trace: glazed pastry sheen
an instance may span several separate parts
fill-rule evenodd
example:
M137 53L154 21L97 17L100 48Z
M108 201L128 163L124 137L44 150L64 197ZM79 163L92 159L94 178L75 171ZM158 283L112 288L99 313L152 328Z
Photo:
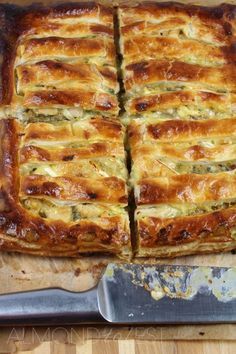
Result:
M95 252L105 252L124 257L128 256L130 252L129 223L128 215L125 209L128 201L126 182L127 176L123 144L124 130L119 122L101 118L95 117L77 123L61 122L56 125L49 123L30 123L24 126L13 119L1 120L1 148L1 210L0 214L1 224L1 249L12 250L44 255L55 255L74 256L79 254Z
M169 257L195 253L208 253L233 249L236 245L236 153L236 85L236 53L235 49L236 7L227 5L211 8L170 3L160 4L143 3L134 7L123 6L118 10L119 14L121 51L123 56L122 68L125 88L124 102L126 113L123 121L128 125L128 139L132 159L131 182L137 207L135 212L137 256Z
M13 115L23 120L46 120L51 121L61 119L76 119L100 113L106 116L116 116L119 111L117 96L119 86L117 81L116 58L114 40L113 9L101 6L95 3L78 3L71 5L58 5L50 8L42 7L16 8L6 5L0 5L0 13L3 25L3 74L2 115Z
M126 259L133 255L140 257L172 257L185 254L220 252L236 248L236 6L227 4L212 8L174 3L144 2L113 7L90 2L80 2L45 7L41 5L24 7L0 4L0 50L1 56L0 127L1 138L0 161L0 249L54 256L74 256L91 253L107 253ZM130 225L133 236L131 248Z

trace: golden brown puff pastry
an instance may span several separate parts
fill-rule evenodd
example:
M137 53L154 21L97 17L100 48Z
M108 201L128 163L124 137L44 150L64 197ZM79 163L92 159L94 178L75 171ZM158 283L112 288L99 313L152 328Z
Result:
M0 178L2 207L0 213L1 224L0 229L1 249L45 255L64 256L75 256L79 254L98 252L105 252L123 257L129 256L131 251L128 214L126 210L128 199L126 182L127 174L125 163L126 158L123 145L124 129L120 123L116 120L97 117L75 122L60 122L56 124L44 123L30 123L25 126L13 119L6 119L1 121L1 163Z
M29 121L56 120L61 119L74 120L78 118L90 117L100 113L104 116L115 117L119 111L117 96L119 89L117 77L115 44L114 46L113 9L94 3L83 3L46 7L40 6L36 9L32 7L24 8L1 5L0 9L3 25L3 34L5 46L3 52L3 91L1 101L1 117L13 115L22 120Z
M67 90L69 85L70 89L76 90L78 86L88 91L93 87L99 91L114 93L118 91L118 84L116 80L116 72L115 68L103 67L100 68L92 64L81 63L77 66L66 63L58 63L47 59L46 61L38 62L34 64L17 66L16 73L18 80L16 89L18 94L25 94L29 91L38 90L38 87L44 87L45 90L49 90L54 87L56 87L60 90Z
M236 247L236 237L235 233L236 217L235 173L236 169L235 147L236 137L235 100L235 28L235 6L224 5L209 9L197 6L188 6L175 3L142 3L133 7L124 6L119 9L119 19L125 98L124 102L126 112L124 122L128 124L128 141L132 161L130 183L133 187L136 205L135 216L136 240L136 254L140 257L154 256L163 257L200 253L209 253L230 250Z
M182 90L169 92L163 92L145 95L141 96L138 94L126 100L126 110L129 116L141 117L144 115L150 117L170 119L174 117L181 119L209 119L209 117L220 118L227 118L236 115L236 93L217 93L206 91L201 91L195 92L189 89Z
M17 51L18 57L16 60L16 64L20 64L23 62L34 62L46 59L64 60L65 62L82 58L86 60L89 58L96 63L96 60L101 61L107 65L112 65L115 61L115 55L114 51L113 38L109 39L105 38L71 38L49 37L44 38L33 38L28 40L24 40L24 42L18 46Z
M178 38L180 37L187 40L199 40L207 45L214 45L219 47L224 46L231 42L231 28L228 24L228 32L226 23L223 23L215 19L217 25L213 27L208 18L204 21L195 15L191 20L189 15L185 13L185 15L181 17L173 13L168 16L163 16L160 22L161 15L155 19L150 17L146 18L138 15L137 18L133 17L128 17L128 12L135 12L136 8L121 9L117 9L120 14L121 36L124 41L122 44L136 35L143 35L151 37L160 36L160 40L163 36L167 36L170 38ZM127 24L123 21L128 19Z
M48 147L31 145L27 145L23 146L20 150L20 161L23 163L27 162L46 161L54 161L58 162L65 161L73 161L80 162L80 159L85 159L90 157L94 159L99 158L104 156L108 156L114 159L117 158L124 158L124 148L122 142L109 142L100 141L91 143L85 146L78 143L78 145L74 144L76 150L72 147L62 147L58 146L54 147ZM37 143L40 144L40 141Z
M58 124L54 124L41 122L26 125L22 139L27 145L29 144L36 143L36 145L40 145L46 142L49 146L52 140L56 144L64 143L73 144L78 144L83 143L83 145L94 142L115 142L123 145L124 133L124 128L118 120L113 120L95 116L89 119L85 119L78 122L73 122L63 121Z
M135 195L137 204L141 205L144 204L169 203L203 203L207 201L216 201L224 199L236 198L236 175L235 171L223 172L211 174L199 174L195 173L191 174L187 174L165 177L147 178L140 181L135 187Z
M234 14L236 7L232 5L223 5L212 8L171 3L151 3L145 2L133 7L123 5L118 10L120 33L120 48L123 59L122 64L125 91L125 108L129 119L135 117L156 117L176 119L201 119L209 116L222 118L234 114L235 98L236 60L235 43L236 23Z
M154 145L150 143L143 144L139 147L135 147L132 151L133 163L131 177L131 181L133 181L151 177L155 178L157 176L164 177L175 176L179 174L187 174L194 173L203 174L211 172L212 173L216 173L234 170L236 167L236 143L221 144L214 142L202 141L204 142L196 141L195 142L170 144L170 143Z
M153 118L146 121L140 118L132 121L128 127L129 145L131 150L132 164L130 183L133 187L136 204L135 218L137 234L137 256L143 257L148 256L164 257L198 253L209 253L233 249L236 245L236 236L234 231L236 224L236 192L235 188L236 182L236 118L196 120L157 120Z
M169 38L161 37L160 38L141 35L133 38L132 37L124 41L123 51L125 54L125 61L126 66L137 61L137 57L143 61L154 59L160 59L184 61L191 64L200 64L204 66L219 65L227 64L228 62L235 61L236 55L226 47L221 47L186 39Z
M190 64L177 61L170 62L168 61L163 61L149 60L151 61L131 64L126 67L127 75L127 80L125 80L125 88L135 93L137 91L147 86L150 93L155 92L155 86L159 87L159 83L166 83L167 87L169 83L172 84L172 89L183 89L186 87L202 90L210 90L218 92L225 91L236 91L236 86L235 81L236 75L235 66L231 65L216 67L205 67L195 64Z
M227 4L214 7L208 7L189 5L169 2L157 3L145 1L135 6L124 5L118 9L122 34L131 37L135 34L140 34L138 33L153 35L177 37L199 40L206 43L210 43L218 45L225 45L231 40L231 36L235 34L236 29L234 20L235 6Z
M151 256L158 257L172 257L197 253L202 253L225 252L234 249L236 245L235 227L236 219L236 208L232 207L218 210L213 206L213 211L202 209L199 214L186 216L187 215L172 217L167 213L164 218L157 216L159 209L153 210L152 209L138 208L136 212L136 218L138 233L138 256L143 257ZM175 210L175 206L169 208Z
M25 13L22 23L24 28L21 32L21 37L34 38L40 38L41 34L47 37L67 37L65 38L96 35L98 34L104 36L113 37L113 27L112 8L101 6L93 2L88 2L85 4L79 2L72 4L63 4L48 8L43 9L38 17L38 8L34 11L33 7L29 12Z
M137 146L145 142L158 143L188 142L210 140L223 140L227 141L236 140L236 118L231 118L218 120L214 119L199 120L195 121L191 120L157 120L153 118L145 122L141 119L133 120L128 129L129 142L131 146Z
M172 3L144 3L134 6L122 6L117 9L120 37L114 29L113 9L94 3L77 3L45 7L41 6L24 8L0 5L1 31L1 50L3 57L1 104L4 118L15 116L23 120L24 124L9 118L1 122L0 184L1 188L0 213L0 249L38 254L73 256L86 253L105 252L123 257L131 256L131 247L129 227L126 155L124 149L126 142L131 154L130 186L134 192L136 206L135 218L136 255L161 257L230 250L236 247L236 156L236 69L235 36L236 30L236 6L226 5L210 8ZM128 123L126 139L125 129L119 121L117 66L116 56L122 54L121 70L125 93L121 99L121 107L125 109L124 122ZM115 49L115 38L119 48Z
M35 22L35 18L33 24L31 21L31 26L21 34L21 40L23 37L28 39L33 38L40 38L41 36L67 38L71 38L84 36L85 37L93 35L99 35L107 37L112 39L114 32L113 27L113 23L109 21L108 23L102 22L105 19L97 18L98 22L92 23L86 22L85 17L83 17L82 23L80 19L75 17L72 21L69 18L68 21L60 21L60 16L57 20L57 18L39 18ZM109 14L106 18L110 20ZM30 17L28 21L30 24Z

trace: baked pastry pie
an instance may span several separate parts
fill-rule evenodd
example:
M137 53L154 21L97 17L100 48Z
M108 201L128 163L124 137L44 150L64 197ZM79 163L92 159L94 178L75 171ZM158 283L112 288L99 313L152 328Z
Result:
M69 120L101 113L106 116L116 116L119 110L116 93L119 89L116 70L116 57L113 32L113 11L111 7L104 7L94 3L79 3L71 5L60 5L48 8L44 7L16 8L6 5L0 5L0 11L3 36L3 79L2 116L13 115L24 120L52 120L56 115L56 120L63 119Z
M2 85L0 97L1 132L0 169L0 248L35 254L59 256L73 256L90 253L109 253L126 259L135 253L138 257L163 257L199 253L220 252L236 248L236 13L236 6L226 4L211 8L173 3L154 3L144 2L137 5L123 5L115 9L95 3L82 2L48 7L39 6L25 8L0 5L0 14L2 66ZM131 246L130 223L133 235L133 251ZM125 148L129 151L127 160Z

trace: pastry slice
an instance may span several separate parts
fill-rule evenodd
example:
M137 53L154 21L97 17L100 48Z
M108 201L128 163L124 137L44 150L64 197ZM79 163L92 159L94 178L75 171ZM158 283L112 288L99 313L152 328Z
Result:
M128 201L126 159L123 143L124 137L124 129L118 121L99 117L93 117L76 122L58 122L54 124L44 122L36 123L30 123L25 126L14 119L6 119L1 121L1 175L0 248L3 250L53 256L74 256L86 254L101 253L116 255L121 258L126 258L130 256L131 250L128 213L127 206Z
M235 6L229 5L223 5L211 8L173 3L156 3L144 2L132 7L125 5L121 6L118 11L120 34L120 49L122 57L122 71L125 91L124 98L124 104L128 119L154 117L158 119L191 119L226 118L235 114L236 74L235 33L236 25L235 18L231 15L235 10Z
M234 249L236 245L236 127L236 118L222 120L183 121L177 120L163 121L136 119L129 125L129 137L132 161L131 178L131 184L133 188L136 206L135 217L136 241L136 253L138 257L171 257L190 254L219 252Z
M13 9L7 5L0 5L0 12L4 22L3 34L6 42L3 48L2 83L1 114L3 118L12 114L23 121L42 121L75 120L99 114L109 117L116 117L119 111L117 96L119 89L117 78L115 45L114 44L113 9L94 3L79 3L59 5L50 7L27 7L23 8L17 7Z

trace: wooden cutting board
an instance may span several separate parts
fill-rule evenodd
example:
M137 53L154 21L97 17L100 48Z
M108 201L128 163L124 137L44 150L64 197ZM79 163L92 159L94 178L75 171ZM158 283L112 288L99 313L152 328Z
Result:
M114 259L102 257L89 257L82 259L38 257L11 253L2 253L0 256L0 293L34 289L46 287L63 287L69 290L78 291L85 290L95 285L100 277L102 272L109 261L114 261ZM157 326L127 327L107 325L92 326L78 326L68 327L60 326L61 332L56 328L30 328L27 330L20 328L5 328L0 331L0 343L10 341L19 341L23 340L36 342L43 338L46 340L52 340L57 333L64 335L66 341L69 342L71 337L75 342L82 337L85 340L110 340L115 339L126 340L131 339L136 341L143 340L197 340L236 340L236 324L226 325L221 325L217 325ZM215 266L236 266L236 255L229 253L223 254L182 257L170 260L171 259L155 260L151 259L145 260L145 263L152 263L159 264L163 263L174 264L202 265Z
M176 342L172 341L146 341L124 340L101 340L99 341L89 340L77 344L61 343L59 341L45 342L27 349L27 345L19 342L12 346L12 353L23 354L99 354L173 354L235 354L236 348L236 342L223 342L215 341L203 342L199 341L192 342L180 341ZM10 352L9 351L1 352L5 354Z

